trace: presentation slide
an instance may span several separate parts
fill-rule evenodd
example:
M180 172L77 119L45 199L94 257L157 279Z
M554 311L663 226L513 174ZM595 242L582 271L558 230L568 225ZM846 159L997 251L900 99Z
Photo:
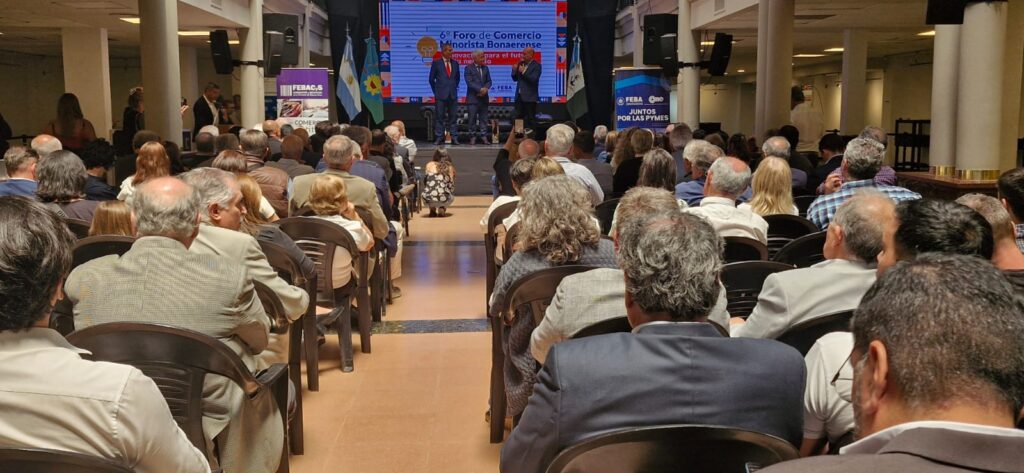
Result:
M453 1L443 0L381 0L380 5L380 66L385 100L396 103L430 103L434 101L428 78L431 62L440 57L440 45L451 42L454 50L453 57L463 68L472 63L472 53L476 50L484 51L493 82L489 97L493 103L509 103L514 101L516 83L511 78L512 69L520 60L523 49L532 45L536 50L535 59L543 66L539 93L543 102L565 102L567 59L567 4L565 0L522 1L518 0ZM465 101L466 87L463 73L460 89L460 101Z

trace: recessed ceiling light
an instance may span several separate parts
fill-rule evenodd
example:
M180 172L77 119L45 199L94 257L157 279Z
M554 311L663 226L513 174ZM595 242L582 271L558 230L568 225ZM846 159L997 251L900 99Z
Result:
M700 44L702 46L712 46L716 43L713 41L701 41ZM733 39L732 44L736 44L738 41Z
M141 21L140 18L136 17L121 17L120 20L124 21L129 23L138 25Z
M929 30L931 31L927 31L916 34L919 36L934 36L936 35L936 31L934 30Z
M207 36L209 35L209 31L179 31L177 32L178 36Z
M743 69L739 69L738 71L737 69L737 73L743 73L747 72Z
M800 53L802 54L797 54L792 57L797 58L818 58L826 56L823 54L814 54Z
M831 53L835 53L844 52L844 48L842 47L835 47L833 48L829 48L824 50L824 52Z
M228 43L230 45L236 45L240 44L240 40L229 40ZM208 39L205 43L209 44L211 43Z

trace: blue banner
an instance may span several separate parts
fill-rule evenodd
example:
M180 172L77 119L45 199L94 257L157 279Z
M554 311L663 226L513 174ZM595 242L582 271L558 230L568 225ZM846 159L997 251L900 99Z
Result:
M623 68L615 70L615 92L616 130L622 130L632 127L646 128L656 132L664 132L671 119L670 114L670 84L662 77L660 68Z

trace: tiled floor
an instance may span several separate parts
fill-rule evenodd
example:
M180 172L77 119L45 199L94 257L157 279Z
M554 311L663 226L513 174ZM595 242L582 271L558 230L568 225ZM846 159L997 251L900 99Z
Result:
M306 455L291 457L291 470L297 473L332 472L387 473L443 472L496 473L500 446L488 444L488 427L484 420L487 403L490 362L490 334L486 332L391 334L374 335L372 355L356 352L354 372L345 374L338 369L336 336L321 349L321 391L304 393ZM458 197L447 218L425 218L426 211L411 222L411 235L405 248L403 277L397 281L404 295L388 308L388 321L483 319L484 313L483 247L476 243L483 237L478 224L490 197Z

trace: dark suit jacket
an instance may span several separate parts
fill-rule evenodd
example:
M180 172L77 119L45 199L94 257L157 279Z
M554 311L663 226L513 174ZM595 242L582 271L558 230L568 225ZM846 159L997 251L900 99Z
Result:
M542 70L541 64L536 61L532 61L524 74L520 74L517 65L513 67L512 76L513 80L517 82L516 94L516 98L523 102L535 102L539 101L539 81Z
M442 58L434 61L431 66L429 77L430 86L437 100L457 100L458 96L458 89L461 78L459 63L452 58L451 65L452 72L449 78Z
M488 103L489 99L489 94L482 96L478 95L479 90L483 88L490 89L492 85L491 74L487 65L479 66L481 70L479 72L476 63L465 66L465 79L467 86L467 101L471 102Z
M816 457L786 462L764 469L763 473L842 472L858 473L891 472L960 472L964 471L981 472L1024 472L1024 438L994 435L925 427L906 430L897 434L875 454L846 454Z
M551 349L520 423L512 433L501 454L501 473L543 473L559 452L590 437L624 428L673 424L702 424L742 428L773 435L798 445L802 437L805 370L803 359L796 350L773 340L723 338L710 324L653 324L642 327L638 333L619 333L562 342Z
M493 166L497 180L500 195L511 196L516 195L510 175L511 162L510 159L510 153L504 148L499 151Z
M827 179L827 176L840 167L843 160L843 155L840 154L832 157L829 161L814 170L814 172L808 176L807 190L808 189L813 192Z
M214 116L206 102L205 98L201 96L194 104L192 108L194 117L194 135L198 135L199 130L203 127L214 123Z

